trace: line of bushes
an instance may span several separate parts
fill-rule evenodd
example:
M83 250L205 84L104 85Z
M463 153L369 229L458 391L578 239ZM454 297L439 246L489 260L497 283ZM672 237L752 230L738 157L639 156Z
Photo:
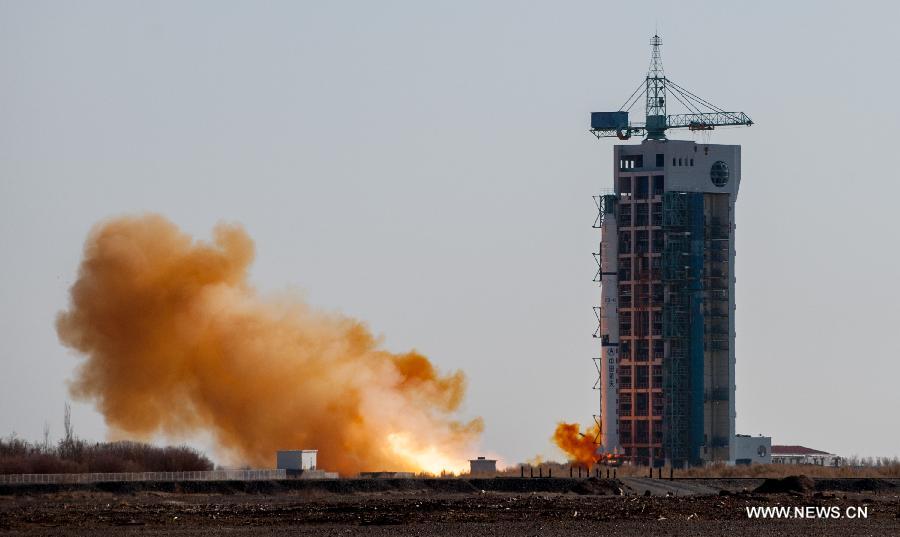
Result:
M64 437L56 443L51 442L46 427L43 442L34 443L12 436L0 440L0 474L115 472L184 471L213 470L214 464L204 454L188 446L174 446L160 447L144 443L129 441L107 442L88 442L76 437L71 425L70 412L67 404L64 422Z

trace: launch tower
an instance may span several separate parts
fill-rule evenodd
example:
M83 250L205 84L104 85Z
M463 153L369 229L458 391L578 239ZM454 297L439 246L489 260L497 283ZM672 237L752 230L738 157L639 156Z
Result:
M600 377L595 386L601 391L600 414L596 417L600 428L598 453L614 453L636 464L682 466L734 460L735 416L735 205L741 178L741 146L666 139L666 131L678 128L707 132L719 126L753 124L747 114L722 110L668 79L663 72L659 36L653 36L651 66L645 79L619 111L592 113L591 132L598 138L613 137L624 140L643 135L641 144L616 144L613 153L613 189L594 198L600 211L594 227L601 229L601 244L595 256L599 266L595 281L601 284L601 305L595 309L599 323L595 336L601 340L601 356L595 359ZM642 99L645 103L646 115L644 123L629 122L629 110ZM673 99L686 109L686 113L666 115L667 100Z

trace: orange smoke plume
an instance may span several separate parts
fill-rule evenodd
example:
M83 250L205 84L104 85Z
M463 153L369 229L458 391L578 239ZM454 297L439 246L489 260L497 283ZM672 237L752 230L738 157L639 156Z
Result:
M87 240L76 283L71 287L71 307L58 315L57 330L61 343L86 356L69 388L75 397L93 401L116 436L150 437L157 435L182 438L210 433L230 461L270 468L277 449L319 449L319 467L349 475L364 470L461 471L466 464L464 455L483 429L480 417L465 424L452 419L464 396L465 378L460 371L442 376L426 358L414 351L402 354L388 353L361 321L315 310L293 295L262 299L247 282L248 269L254 257L254 243L240 226L217 225L212 243L197 242L159 215L113 219L95 227Z
M582 434L580 431L580 425L576 423L567 423L561 422L558 423L553 436L553 440L557 446L565 453L570 460L586 466L592 466L598 459L596 452L598 446L595 442L600 430L596 424Z

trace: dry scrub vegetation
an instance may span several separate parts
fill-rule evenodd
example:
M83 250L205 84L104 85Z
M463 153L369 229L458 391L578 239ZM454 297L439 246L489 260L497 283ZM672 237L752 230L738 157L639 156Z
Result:
M844 460L844 465L840 467L812 465L778 464L729 466L721 464L676 471L677 475L683 477L757 477L761 478L778 477L783 477L802 474L810 477L832 478L877 477L900 478L900 459L894 458L880 457L882 458L852 458Z
M206 456L194 449L186 446L168 447L159 447L137 442L124 441L91 443L78 438L71 427L70 412L67 405L64 422L64 437L56 443L50 442L49 431L45 426L44 440L39 443L32 443L12 436L0 440L0 474L28 474L106 472L185 471L212 470L214 465Z
M708 466L674 470L675 477L690 478L779 478L794 475L803 475L820 478L844 478L867 477L900 478L900 459L884 457L876 458L859 458L853 457L844 460L844 465L839 467L811 465L779 464L729 466L724 464L716 464ZM569 477L571 467L574 475L578 476L578 465L574 463L562 463L549 461L528 463L506 468L497 475L509 477L521 476L524 465L524 475L530 478L533 467L533 476ZM649 468L645 466L636 466L624 465L614 469L617 477L645 477L649 475ZM593 466L589 472L592 476L599 467L602 475L606 475L606 466ZM667 466L663 471L663 477L669 477L669 470ZM582 466L583 475L588 475L586 469ZM654 477L658 471L654 468ZM609 468L611 475L613 469Z

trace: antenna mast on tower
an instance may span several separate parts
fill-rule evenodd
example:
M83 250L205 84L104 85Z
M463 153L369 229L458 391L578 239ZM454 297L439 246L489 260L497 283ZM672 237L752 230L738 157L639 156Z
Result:
M654 35L651 41L652 49L650 66L646 78L645 92L646 96L646 138L651 139L664 139L666 124L666 80L661 58L660 47L661 41L658 35Z
M623 140L628 139L633 135L643 136L647 139L658 140L666 140L666 130L678 128L686 128L692 131L709 131L718 126L749 126L754 123L744 112L728 112L698 96L667 78L664 71L661 56L661 38L655 34L651 39L651 61L645 80L632 94L621 108L615 112L596 112L591 115L591 131L597 138L616 137ZM629 122L629 110L644 96L646 104L644 122ZM685 109L686 113L667 115L667 99L670 95Z

